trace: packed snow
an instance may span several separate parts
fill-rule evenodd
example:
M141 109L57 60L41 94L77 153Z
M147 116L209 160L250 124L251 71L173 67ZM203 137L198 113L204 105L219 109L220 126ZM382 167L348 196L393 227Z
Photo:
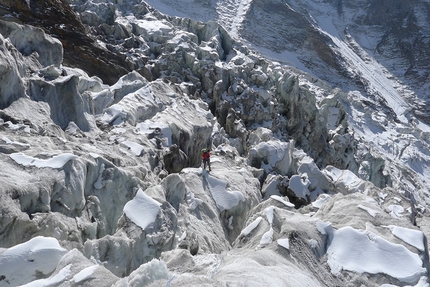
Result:
M42 279L35 280L29 283L19 286L31 287L50 286L54 286L57 284L63 283L69 277L71 272L70 271L71 266L69 265L68 265L62 269L54 276L52 278Z
M259 224L263 218L261 217L257 217L256 219L247 226L241 231L240 236L248 236Z
M155 222L157 216L160 212L160 206L161 204L149 196L145 194L143 190L140 188L133 200L129 201L124 207L124 214L137 225L141 227L144 230L149 227Z
M376 210L368 207L367 206L359 205L357 207L365 211L370 215L373 217L374 217L380 212Z
M402 227L389 225L388 227L392 233L394 235L405 242L413 246L419 250L421 251L425 251L425 244L424 235L421 231Z
M356 272L360 274L365 273L376 274L383 273L393 277L404 283L413 284L417 283L421 277L426 275L426 269L422 267L423 263L419 255L410 251L402 245L392 243L377 235L369 231L356 230L351 227L345 227L338 230L332 230L328 229L329 234L332 238L327 252L328 256L328 263L333 274L338 274L343 270L347 270Z
M62 168L67 162L76 158L78 157L74 155L69 153L61 154L53 157L49 159L41 159L25 155L26 154L20 153L15 153L10 155L11 158L16 162L24 166L34 166L40 168L48 167L53 168Z
M220 212L231 209L239 204L239 202L244 200L243 194L237 190L228 190L227 186L227 182L218 179L208 174L205 174L204 177L207 183L209 189L213 197Z
M294 207L294 204L288 201L284 198L277 195L274 195L270 196L270 198L274 199L284 204L285 206L290 207Z
M289 239L287 238L283 238L285 239L278 239L277 241L278 245L282 246L283 247L288 250L290 248L289 245Z
M100 265L95 265L85 268L75 275L73 276L73 280L75 283L79 283L86 280L91 277L94 272L99 266Z
M16 286L25 284L36 279L41 275L48 275L53 272L62 256L67 253L67 250L60 246L59 242L54 238L38 236L33 238L26 242L10 248L0 254L0 276L3 280L0 280L0 286Z

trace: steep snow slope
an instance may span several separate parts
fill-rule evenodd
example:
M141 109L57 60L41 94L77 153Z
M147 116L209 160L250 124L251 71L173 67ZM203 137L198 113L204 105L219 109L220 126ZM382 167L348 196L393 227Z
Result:
M48 35L38 28L11 23L23 18L20 8L1 1L3 19L0 23L1 103L0 158L4 167L0 171L0 286L186 286L428 286L429 257L426 237L430 232L428 221L428 128L409 112L410 99L396 89L385 86L386 78L376 72L384 69L382 64L366 58L359 47L333 24L328 25L326 19L337 19L325 3L258 1L225 1L231 8L224 26L164 15L141 1L76 1L70 2L92 37L99 48L114 53L136 68L110 85L96 76L98 71L73 68L64 63L61 44L56 34ZM260 46L267 37L279 33L272 43L292 29L297 37L291 38L288 53L308 67L313 75L265 58L240 42L256 14L268 23L282 20L282 12L288 13L289 28L262 35L260 26L252 30ZM208 18L227 7L216 1L161 2L153 2L168 11L179 10ZM201 170L200 151L204 147L212 147L212 172ZM324 82L314 72L330 63ZM347 79L368 71L376 74L357 77L358 87ZM339 16L354 7L337 5ZM347 76L335 77L344 68ZM70 13L70 9L58 9L58 13ZM314 11L310 18L301 11ZM24 263L32 267L25 270L19 267Z

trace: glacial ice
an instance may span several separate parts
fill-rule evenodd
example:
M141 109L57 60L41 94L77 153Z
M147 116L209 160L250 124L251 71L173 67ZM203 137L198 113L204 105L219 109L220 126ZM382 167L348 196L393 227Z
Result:
M161 286L347 286L352 284L425 286L428 272L426 214L425 187L426 133L399 121L393 129L384 114L373 113L368 126L364 122L354 122L367 111L360 98L329 87L314 77L255 55L234 40L216 22L202 23L190 19L170 18L152 10L145 10L139 0L132 3L133 7L147 11L141 21L131 14L114 13L117 40L132 34L142 46L129 55L142 54L142 70L129 73L110 86L78 69L63 66L61 44L38 28L3 23L12 33L0 35L1 61L5 77L0 78L1 124L0 157L2 161L0 193L0 286L18 285L31 286L56 285ZM127 1L100 3L86 0L87 14L95 13L88 23L104 21L109 9L120 9ZM212 172L201 169L200 149L212 147ZM376 153L361 137L383 142ZM388 164L393 157L398 157L412 169L396 164ZM171 173L166 167L166 154L172 156L169 163L179 170ZM245 0L242 9L254 4ZM345 99L351 99L351 105L345 108ZM400 130L408 134L398 139ZM390 147L384 140L391 138Z

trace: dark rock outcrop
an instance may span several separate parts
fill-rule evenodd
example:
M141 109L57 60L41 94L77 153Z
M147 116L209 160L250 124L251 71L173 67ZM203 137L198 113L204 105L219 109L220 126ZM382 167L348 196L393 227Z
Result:
M64 64L71 67L80 68L84 70L92 76L99 76L106 84L114 84L118 79L121 76L132 70L133 66L129 63L121 56L108 50L97 44L96 39L91 36L77 15L66 1L52 0L33 0L29 1L11 0L0 0L0 19L16 22L22 24L27 24L44 29L45 32L60 40L64 49Z
M165 155L164 154L164 159L165 169L170 173L175 173L179 172L184 168L186 167L188 160L188 158L185 153L181 151L177 145L172 145L170 148L169 152Z

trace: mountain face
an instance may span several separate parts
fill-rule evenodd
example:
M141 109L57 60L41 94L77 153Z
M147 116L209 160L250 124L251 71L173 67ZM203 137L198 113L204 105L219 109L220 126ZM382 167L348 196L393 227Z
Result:
M193 9L169 0L147 1L162 12L173 15L186 16L203 21L213 20L219 22L233 35L248 42L252 46L266 51L266 55L278 61L289 62L344 90L356 89L366 94L374 96L379 100L385 97L374 90L380 88L373 86L375 80L370 73L376 61L384 69L375 71L391 86L396 87L395 92L412 106L412 115L423 121L427 121L427 104L429 93L428 75L429 65L429 15L430 5L428 1L290 1L281 0L259 1L212 1L208 6L208 1L189 1Z
M429 1L180 1L4 1L0 0L0 162L0 286L428 286L428 260L429 133L427 113L429 53ZM201 167L201 149L211 148L211 172Z

